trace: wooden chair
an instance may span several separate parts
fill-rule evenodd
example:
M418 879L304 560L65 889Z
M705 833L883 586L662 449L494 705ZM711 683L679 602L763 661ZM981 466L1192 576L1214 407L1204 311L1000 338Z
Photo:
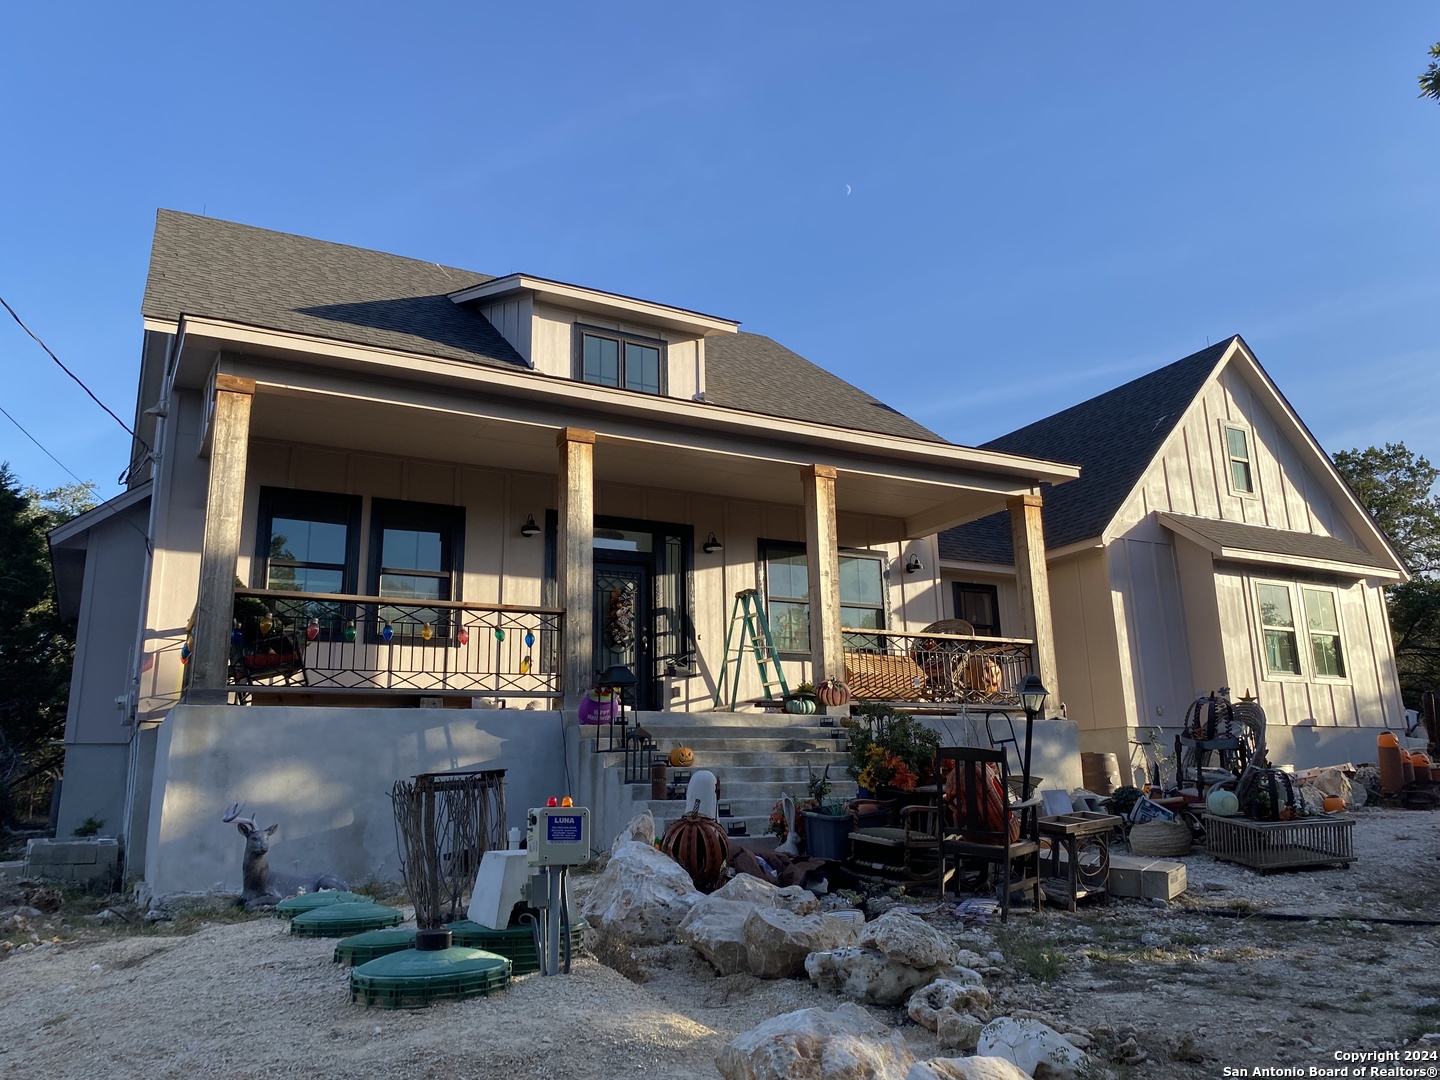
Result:
M935 771L942 788L940 811L936 816L936 843L938 859L938 889L943 902L948 878L954 873L958 888L966 886L966 874L974 875L976 889L991 882L998 893L1002 922L1007 920L1011 894L1029 890L1037 912L1041 906L1039 815L1041 799L1038 795L1022 800L1014 799L1005 750L970 747L942 747L936 752Z
M939 809L929 805L911 805L900 809L901 827L874 826L852 829L850 836L853 863L863 870L875 871L886 879L916 882L930 880L935 872L937 847L935 818Z

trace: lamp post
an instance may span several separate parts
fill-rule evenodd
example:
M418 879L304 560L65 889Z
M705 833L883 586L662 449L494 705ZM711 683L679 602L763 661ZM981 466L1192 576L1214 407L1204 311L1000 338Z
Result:
M612 695L612 707L610 723L609 750L624 750L627 744L626 735L628 720L625 711L625 692L636 687L638 681L632 670L622 665L614 665L602 672L596 680L597 691L609 691ZM620 731L618 745L615 735L616 726Z
M1023 791L1022 798L1029 798L1033 733L1033 726L1037 714L1043 715L1044 703L1049 694L1038 676L1032 673L1025 676L1017 688L1026 715L1025 742L1023 761Z

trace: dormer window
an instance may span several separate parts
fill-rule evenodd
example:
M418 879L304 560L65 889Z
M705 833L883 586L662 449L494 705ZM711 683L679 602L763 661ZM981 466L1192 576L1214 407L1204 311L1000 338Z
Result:
M665 341L592 329L577 326L578 345L577 378L591 384L628 389L657 395L663 393Z

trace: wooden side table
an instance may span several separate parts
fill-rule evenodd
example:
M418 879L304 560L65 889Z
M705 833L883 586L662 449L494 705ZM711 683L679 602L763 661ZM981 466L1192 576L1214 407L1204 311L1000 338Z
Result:
M1109 842L1111 831L1124 823L1120 816L1090 812L1076 812L1039 820L1039 833L1050 840L1049 878L1062 884L1069 911L1074 912L1079 898L1099 894L1103 902L1108 900ZM1066 866L1062 871L1060 854L1064 849ZM1082 869L1081 848L1088 860Z

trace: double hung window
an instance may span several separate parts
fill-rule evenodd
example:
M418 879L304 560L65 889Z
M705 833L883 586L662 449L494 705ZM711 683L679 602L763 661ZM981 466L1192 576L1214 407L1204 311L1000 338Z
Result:
M811 650L808 561L804 545L773 541L762 541L760 554L764 578L767 615L776 648L782 654L808 656ZM873 554L841 552L839 556L840 622L846 629L885 629L884 570L882 557ZM875 639L869 639L858 647L875 647Z
M396 602L378 606L379 627L389 624L395 634L423 637L422 630L427 622L435 633L449 626L448 609L425 606L425 601L458 599L455 584L459 577L463 530L463 507L376 499L372 501L370 535L370 592L378 597L391 598Z
M1223 431L1226 457L1228 461L1230 488L1235 495L1254 495L1255 488L1248 429L1234 424L1223 424Z
M641 338L595 330L579 329L578 375L582 381L597 385L622 388L658 395L663 391L663 362L665 354L665 341L657 339Z
M356 496L283 489L262 488L260 494L258 547L263 569L252 578L262 587L274 590L316 593L354 593L356 586L361 498Z
M1267 673L1273 676L1342 679L1346 677L1343 641L1336 590L1330 587L1284 582L1256 582L1256 590Z

